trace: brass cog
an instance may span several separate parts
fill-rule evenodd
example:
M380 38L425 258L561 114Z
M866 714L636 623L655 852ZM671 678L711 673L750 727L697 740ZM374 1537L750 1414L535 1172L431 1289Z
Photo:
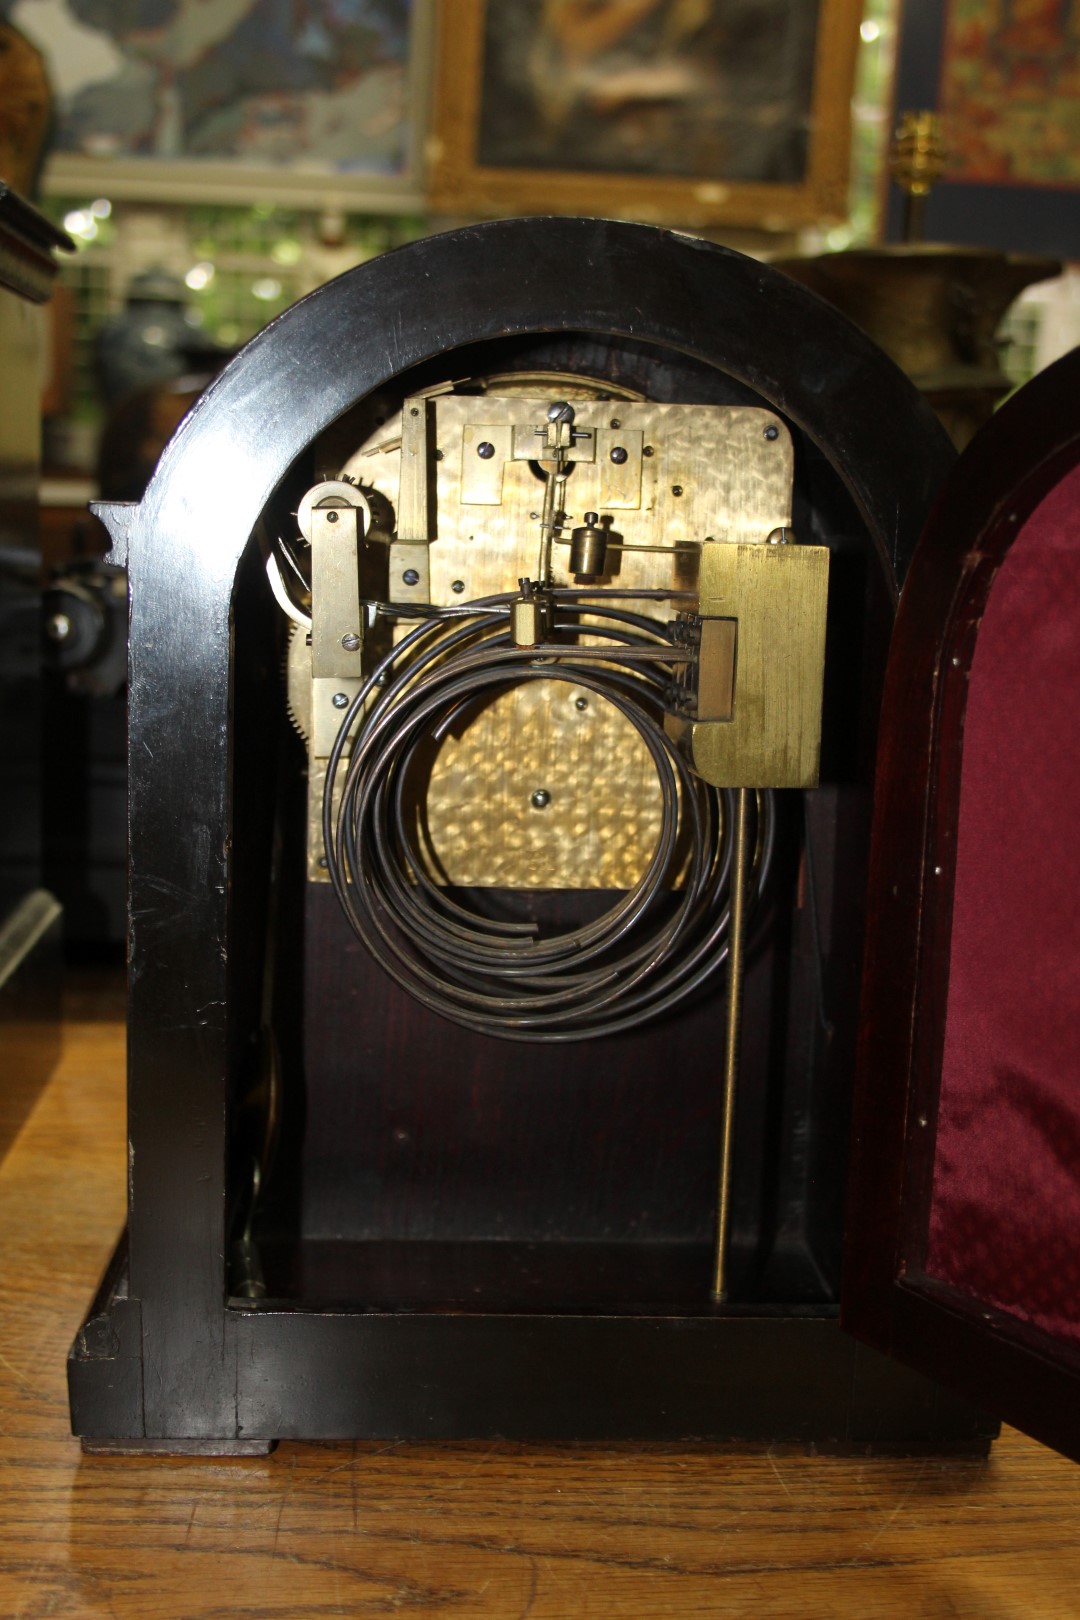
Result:
M311 652L305 628L296 622L290 624L283 671L286 693L286 709L291 724L305 742L309 740L311 728Z

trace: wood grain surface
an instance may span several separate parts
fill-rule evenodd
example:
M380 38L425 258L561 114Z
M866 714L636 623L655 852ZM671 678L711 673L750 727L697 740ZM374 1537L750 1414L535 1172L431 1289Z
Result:
M144 1620L416 1614L532 1617L629 1616L978 1616L981 1620L1080 1615L1080 1470L1009 1430L988 1462L830 1458L776 1449L746 1453L705 1446L283 1445L270 1458L235 1461L84 1458L68 1431L64 1368L66 1353L124 1215L123 1034L115 985L82 979L70 997L63 1062L0 1166L4 1272L0 1335L0 1616L29 1620L52 1616Z

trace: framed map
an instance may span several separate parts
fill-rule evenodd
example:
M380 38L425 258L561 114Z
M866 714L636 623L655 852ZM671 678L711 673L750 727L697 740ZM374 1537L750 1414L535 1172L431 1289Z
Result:
M423 42L431 32L427 0L75 0L0 0L0 12L44 52L54 90L57 123L44 185L54 192L199 201L271 200L288 205L339 203L388 209L421 206L419 114L425 103Z
M896 114L909 109L935 110L941 115L949 159L945 174L929 197L926 219L929 239L1080 258L1080 0L909 0L902 13L896 96ZM898 236L900 211L894 198L889 211L890 237Z
M441 0L432 190L435 207L452 213L579 212L697 225L727 223L784 230L846 214L851 94L862 0Z

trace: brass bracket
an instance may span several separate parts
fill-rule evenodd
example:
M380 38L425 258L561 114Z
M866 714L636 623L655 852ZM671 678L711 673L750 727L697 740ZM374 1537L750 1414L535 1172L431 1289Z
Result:
M827 547L775 544L706 542L701 549L698 614L679 621L676 638L697 649L696 671L689 684L678 686L665 728L683 747L697 775L717 787L803 788L817 785L819 768L829 556Z
M397 505L397 536L402 540L428 542L432 533L429 503L429 408L427 400L421 396L406 400L402 412L400 471Z
M359 543L363 533L363 517L357 506L312 508L309 521L312 558L312 627L311 638L312 698L312 743L315 756L328 757L348 703L359 689L362 670L363 616L360 594Z
M428 602L431 598L430 573L430 545L433 529L429 484L431 465L430 423L431 407L423 396L406 399L402 413L401 465L397 512L397 533L389 548L387 600L396 603ZM496 504L502 495L495 495Z
M395 540L389 546L389 575L387 599L393 603L425 603L431 601L430 572L430 547L426 541Z
M644 435L643 429L621 426L617 429L603 428L597 432L597 458L599 478L599 510L636 510L641 508Z

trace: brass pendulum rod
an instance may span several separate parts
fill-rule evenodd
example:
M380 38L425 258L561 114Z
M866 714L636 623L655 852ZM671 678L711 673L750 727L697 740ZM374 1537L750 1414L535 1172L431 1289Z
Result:
M555 401L548 407L546 428L547 452L542 459L554 461L553 470L545 472L546 482L541 518L540 545L537 573L538 582L542 589L552 584L552 547L556 530L563 521L566 483L569 475L568 449L574 442L573 422L575 415L574 408L565 401Z
M736 791L730 895L728 998L725 1038L724 1088L718 1183L716 1230L712 1295L717 1304L726 1301L728 1288L727 1262L730 1220L733 1129L736 1085L738 1073L744 963L744 933L747 881L747 833L749 789L741 788Z
M560 452L553 472L548 473L542 517L540 556L538 566L538 576L541 586L550 586L552 582L552 548L555 531L560 525L564 516L565 490L568 475L565 456Z

